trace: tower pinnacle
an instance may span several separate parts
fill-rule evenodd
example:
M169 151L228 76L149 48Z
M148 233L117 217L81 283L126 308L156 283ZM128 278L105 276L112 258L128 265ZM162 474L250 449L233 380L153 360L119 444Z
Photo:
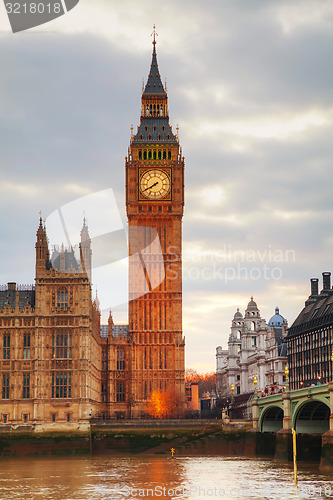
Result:
M154 23L153 27L153 31L151 35L152 37L153 35L153 43L152 41L153 47L153 53L157 52L156 51L156 38L158 35L157 31L156 33L156 27Z

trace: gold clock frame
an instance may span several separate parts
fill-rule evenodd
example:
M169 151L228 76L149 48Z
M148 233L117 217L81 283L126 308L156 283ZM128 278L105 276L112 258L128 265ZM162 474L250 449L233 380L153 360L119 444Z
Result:
M149 202L172 201L172 172L171 168L162 167L156 166L150 166L152 167L138 168L138 200L141 201ZM145 172L160 171L164 173L169 179L170 187L168 192L163 196L159 198L152 198L145 195L141 190L141 183L142 177L147 173Z

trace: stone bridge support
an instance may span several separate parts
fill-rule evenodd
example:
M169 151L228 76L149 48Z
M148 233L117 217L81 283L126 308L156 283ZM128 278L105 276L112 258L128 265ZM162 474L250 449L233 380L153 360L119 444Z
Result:
M292 423L291 406L290 391L285 391L282 396L284 413L283 420L283 428L276 433L276 443L275 458L278 460L287 461L291 461L292 439Z
M323 434L322 439L322 453L320 467L321 471L333 472L333 380L329 384L330 407L329 430Z

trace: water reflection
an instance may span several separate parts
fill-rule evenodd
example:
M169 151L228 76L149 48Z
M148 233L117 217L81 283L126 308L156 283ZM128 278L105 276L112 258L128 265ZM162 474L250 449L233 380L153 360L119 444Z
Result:
M333 498L333 479L317 472L318 465L299 464L299 489L294 488L292 468L290 464L280 464L270 460L252 460L243 458L209 457L182 457L172 460L169 456L113 457L111 458L101 457L83 458L9 459L1 461L0 474L0 499L47 500L109 500L150 498L202 500L202 498L247 499L259 500L265 498L275 500L306 499L310 498L315 499Z

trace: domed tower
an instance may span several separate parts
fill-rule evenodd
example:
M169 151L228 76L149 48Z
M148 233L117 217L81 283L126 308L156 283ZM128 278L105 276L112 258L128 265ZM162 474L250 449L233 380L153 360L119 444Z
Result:
M237 310L232 321L232 325L228 343L230 355L231 354L239 357L239 353L241 345L241 336L244 324L243 316L238 307Z
M236 394L240 394L240 365L239 367L241 344L241 337L243 329L244 323L243 314L239 311L239 307L237 310L232 321L231 332L229 338L228 345L229 357L228 362L229 368L229 390L232 384L234 385Z
M280 314L279 309L277 306L275 309L275 313L270 319L268 323L269 327L273 329L275 337L276 342L279 346L283 341L283 337L284 338L286 334L287 324L287 320L281 315Z

